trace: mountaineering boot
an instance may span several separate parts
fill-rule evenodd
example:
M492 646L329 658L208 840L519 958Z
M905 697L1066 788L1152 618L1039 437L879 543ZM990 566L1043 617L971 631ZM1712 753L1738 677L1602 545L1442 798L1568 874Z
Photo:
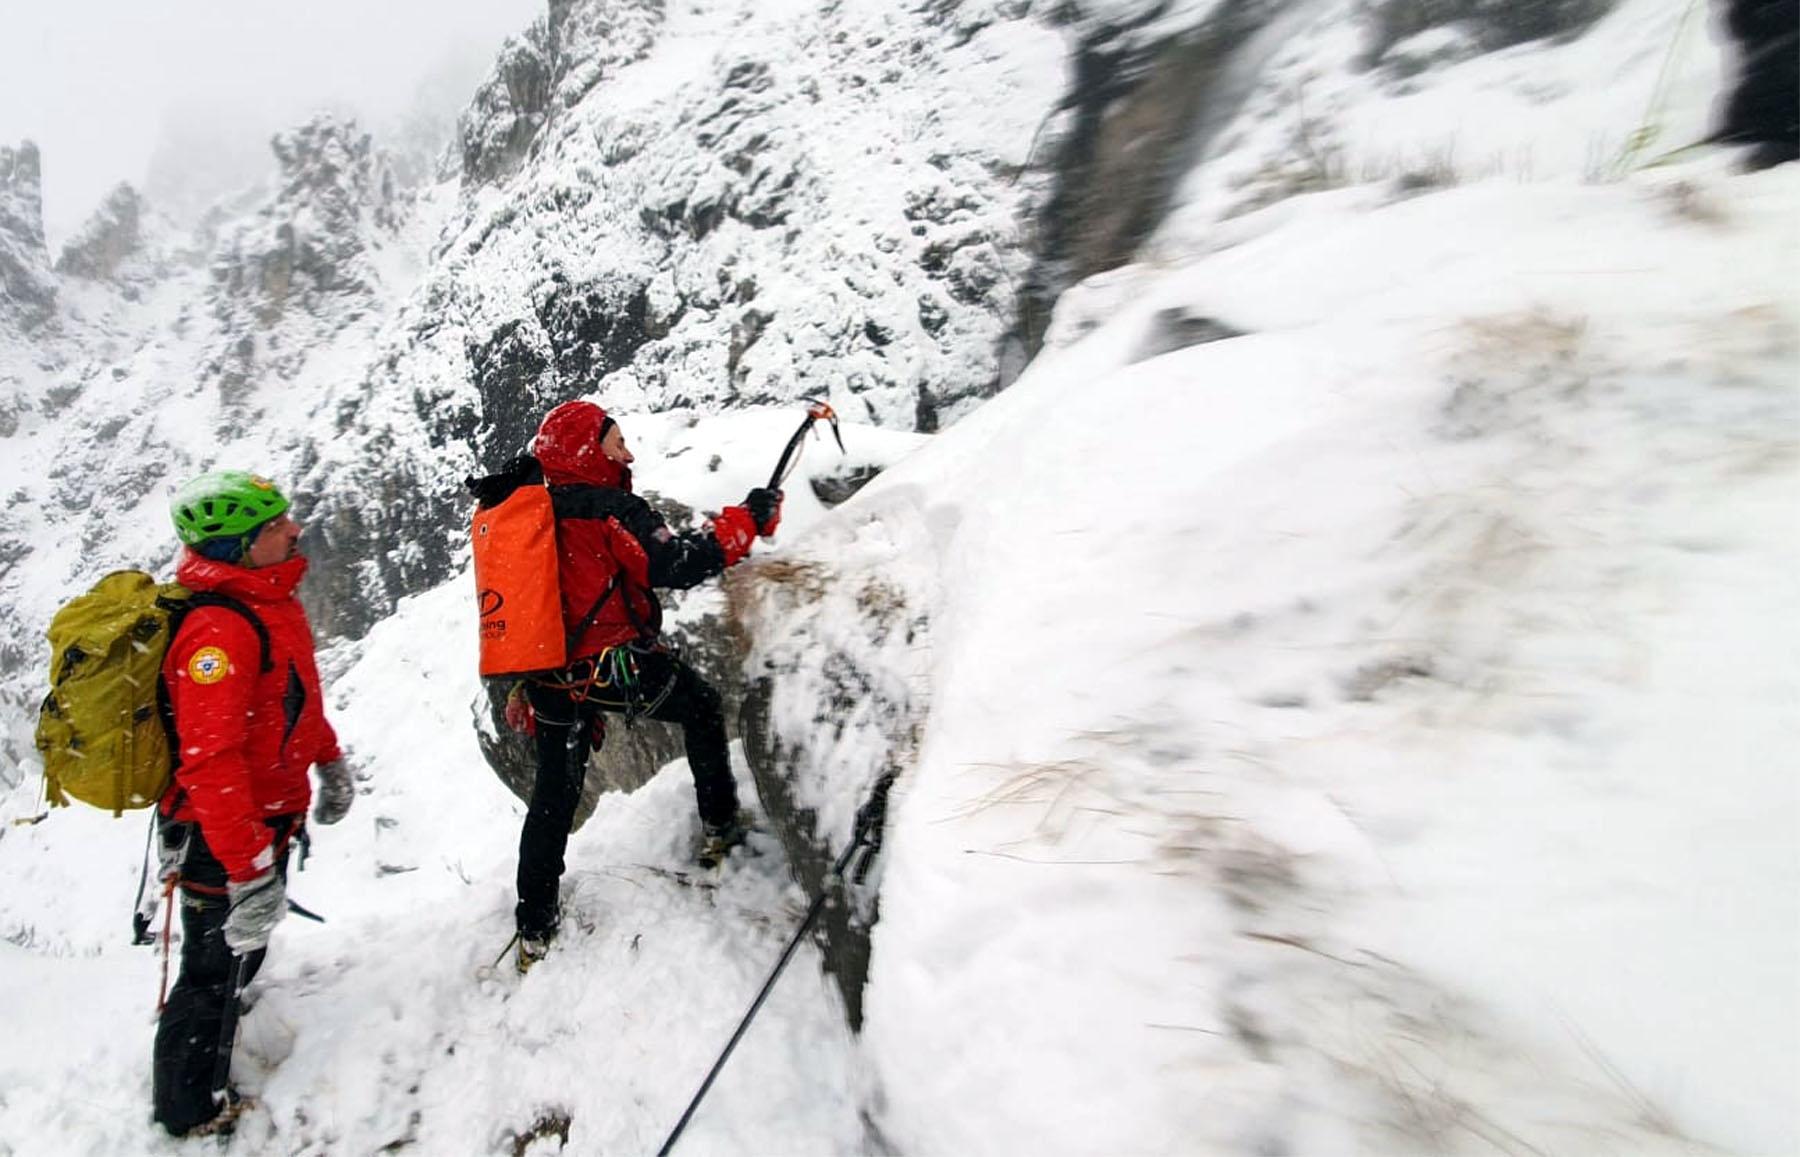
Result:
M222 1141L234 1132L239 1117L246 1111L255 1107L257 1103L254 1098L238 1094L235 1089L227 1089L225 1104L215 1116L175 1135L179 1138L218 1137Z
M516 969L521 976L527 973L533 965L542 960L548 953L552 937L548 934L534 935L521 934L517 940Z
M749 831L749 815L740 811L723 825L703 824L703 837L701 847L696 857L698 865L707 869L716 868L727 858L731 851L744 843Z

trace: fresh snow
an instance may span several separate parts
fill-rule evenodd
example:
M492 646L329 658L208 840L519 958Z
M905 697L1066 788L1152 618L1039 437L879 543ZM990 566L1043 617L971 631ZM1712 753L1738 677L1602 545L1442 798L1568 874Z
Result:
M566 936L523 983L499 957L511 934L512 880L523 808L483 763L473 743L477 699L474 598L467 577L413 599L359 643L325 651L331 714L365 782L351 815L340 827L316 829L315 854L291 876L290 895L328 921L286 920L244 1026L236 1078L271 1107L247 1121L242 1142L258 1152L371 1152L401 1140L431 1154L503 1149L555 1111L572 1118L571 1142L582 1151L652 1152L675 1122L806 910L772 834L759 831L726 872L710 875L691 864L700 834L684 761L629 797L612 796L571 841L564 890ZM144 825L77 808L26 827L12 821L37 813L36 778L0 808L0 848L11 883L0 906L0 973L33 993L9 1037L30 1047L0 1052L0 1153L182 1151L147 1129L149 1054L160 965L152 950L126 946ZM806 946L687 1132L682 1151L846 1153L860 1146L863 1070L834 992ZM768 411L735 413L692 427L663 415L624 421L630 443L645 458L639 484L705 509L736 500L768 471L799 415ZM919 436L845 424L848 457L822 436L807 443L783 522L800 530L823 513L802 479L860 465L882 467L918 444ZM43 1073L81 1074L82 1098L64 1099L68 1078L44 1081ZM734 758L747 801L755 795L735 745ZM715 451L738 465L713 469Z
M1288 225L1181 271L1119 270L1129 304L871 489L870 502L912 486L942 562L929 727L890 840L870 988L867 1041L888 1088L888 1134L901 1151L1463 1152L1503 1142L1550 1153L1685 1151L1686 1140L1749 1153L1787 1152L1796 1140L1796 786L1780 755L1794 740L1796 554L1794 173L1725 179L1692 172L1614 187L1487 185L1378 209L1348 225L1340 195L1290 207ZM1138 362L1160 314L1223 316L1253 335ZM1713 202L1719 221L1679 220L1671 205L1690 194ZM1606 270L1638 269L1630 291Z
M887 465L849 504L826 511L796 479L780 539L706 596L750 630L750 672L773 672L773 727L803 753L792 783L837 849L874 777L897 759L862 1037L852 1038L813 947L804 947L685 1135L679 1153L1790 1153L1800 1150L1800 799L1788 761L1800 737L1800 456L1800 170L1733 175L1728 154L1682 155L1600 182L1583 140L1624 141L1666 69L1664 151L1694 138L1717 91L1718 57L1671 0L1628 0L1585 37L1451 64L1395 94L1345 72L1345 31L1317 22L1286 44L1332 93L1338 131L1383 132L1370 157L1433 149L1481 92L1483 123L1547 145L1527 166L1488 172L1478 158L1451 188L1406 191L1382 174L1255 208L1232 175L1258 171L1280 137L1253 93L1140 262L1090 279L1060 300L1044 352L1015 385L932 439L847 424L848 462L826 441L808 447L801 476ZM362 793L344 825L322 830L292 893L329 922L285 921L245 1028L238 1077L263 1098L236 1147L282 1154L555 1152L519 1139L541 1120L566 1116L570 1153L654 1152L797 924L806 903L767 832L712 881L690 867L697 826L683 762L629 796L609 795L569 846L569 937L526 979L487 969L508 938L519 806L476 754L473 602L467 576L413 596L365 638L325 653L333 718L355 753ZM0 976L16 996L0 1064L0 1154L185 1152L146 1125L156 956L124 944L143 826L79 810L16 826L37 811L35 776L0 798ZM622 415L644 489L707 511L762 480L798 412ZM11 593L42 612L83 568L70 556L17 579ZM164 550L148 498L107 546L109 562ZM4 479L23 487L62 444L48 422ZM634 65L677 87L687 63L653 56ZM1183 347L1203 318L1243 336ZM129 384L153 382L161 352L143 349ZM206 403L173 387L169 404L198 420ZM848 665L863 697L834 707Z

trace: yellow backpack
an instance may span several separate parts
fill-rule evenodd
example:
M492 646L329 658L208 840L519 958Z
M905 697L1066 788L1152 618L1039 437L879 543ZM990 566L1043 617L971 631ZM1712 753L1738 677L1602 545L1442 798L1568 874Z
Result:
M162 660L185 615L200 606L221 606L241 614L256 630L261 646L261 670L272 669L268 630L252 610L237 600L215 592L191 592L175 583L160 584L144 571L126 570L111 573L57 611L47 631L51 652L50 691L41 707L34 741L43 758L46 796L51 806L67 806L72 798L115 814L156 804L167 788L177 762L167 696L161 676Z

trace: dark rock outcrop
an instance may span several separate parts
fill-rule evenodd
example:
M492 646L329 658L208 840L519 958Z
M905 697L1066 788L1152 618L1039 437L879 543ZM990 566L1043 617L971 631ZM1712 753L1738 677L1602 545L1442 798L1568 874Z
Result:
M524 452L542 416L566 398L554 368L558 359L550 338L535 320L518 319L504 324L483 342L466 347L470 372L480 400L480 415L486 420L476 433L477 453L485 469L496 470L515 455Z
M48 319L55 307L56 285L46 248L42 217L41 158L36 144L26 141L16 148L0 146L0 296L0 316L8 316L26 330L34 329Z
M392 229L398 220L397 191L384 159L356 124L321 115L296 130L272 137L271 148L279 165L279 186L274 198L259 211L257 222L223 238L214 260L215 308L228 322L249 318L261 329L272 328L292 307L315 313L327 298L366 292L376 278L366 259L371 231Z
M521 38L508 41L502 49L489 79L481 85L459 125L463 175L472 184L488 183L509 175L522 164L548 117L552 69L542 27L536 25Z
M879 894L871 894L861 904L831 872L837 858L832 848L815 843L815 813L798 799L785 773L793 753L772 730L768 711L772 700L770 680L765 678L749 689L740 718L745 744L755 775L758 795L787 857L790 874L810 899L826 898L814 932L824 958L824 970L833 978L845 1007L846 1020L851 1030L859 1032L863 1021L863 995L869 973L872 929L879 918Z
M444 441L464 441L471 430L474 453L484 469L493 470L524 449L543 415L556 405L584 394L607 375L628 366L656 328L648 286L628 275L576 284L558 270L543 283L531 314L504 322L481 340L466 340L464 350L475 397L446 407L429 407L425 419Z
M56 263L57 272L93 280L110 280L117 276L127 261L143 250L143 202L135 189L125 182L115 187L80 233L65 245Z
M1232 54L1279 13L1280 6L1268 0L1224 0L1198 28L1152 38L1141 31L1164 15L1163 6L1145 6L1129 21L1097 24L1083 31L1074 56L1075 79L1064 105L1072 120L1047 161L1056 175L1056 189L1039 218L1036 263L1020 294L1019 318L1013 337L1028 358L1040 350L1053 303L1063 290L1089 276L1128 263L1164 213L1176 185L1200 147L1193 130L1204 109L1214 124L1227 119L1205 106L1215 98Z
M431 463L417 464L378 437L362 444L353 462L332 464L328 486L316 465L300 470L295 488L300 517L307 530L307 552L313 563L306 586L306 604L318 632L331 637L358 637L391 612L401 597L429 588L454 572L457 552L467 534L453 537L446 527L467 525L468 507L447 490Z
M1243 332L1217 319L1192 313L1179 308L1169 308L1161 311L1152 318L1141 347L1133 357L1133 361L1142 361L1198 345L1243 336Z
M1611 10L1616 0L1377 0L1365 9L1368 31L1364 61L1369 66L1383 64L1389 49L1426 30L1455 26L1472 42L1472 51L1483 54L1540 38L1577 36Z
M848 500L880 474L880 468L873 466L855 466L836 470L830 473L813 475L809 479L809 485L815 497L827 508L834 507Z
M845 882L832 874L854 832L819 823L822 810L840 815L865 803L878 784L891 783L916 760L928 692L910 672L915 651L928 645L929 619L903 588L890 583L878 566L845 573L818 559L777 559L732 574L726 585L735 624L758 623L761 637L741 640L753 677L744 690L739 719L744 748L764 810L784 849L792 876L811 899L825 901L817 928L826 967L841 994L850 1028L859 1031L871 950L871 932L879 917L879 874L862 875L874 863L858 856Z
M503 46L492 73L479 89L458 125L463 176L470 186L499 182L517 171L531 155L543 131L559 111L572 106L609 73L648 54L663 16L663 0L551 0L547 17Z

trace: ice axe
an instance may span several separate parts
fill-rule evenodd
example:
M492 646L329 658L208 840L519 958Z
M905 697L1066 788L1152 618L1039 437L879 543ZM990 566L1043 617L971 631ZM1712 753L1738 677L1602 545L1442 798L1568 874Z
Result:
M767 489L780 490L792 471L797 465L805 436L818 420L828 421L832 432L841 452L845 452L837 416L831 406L821 400L809 399L805 418L788 441L770 478Z

